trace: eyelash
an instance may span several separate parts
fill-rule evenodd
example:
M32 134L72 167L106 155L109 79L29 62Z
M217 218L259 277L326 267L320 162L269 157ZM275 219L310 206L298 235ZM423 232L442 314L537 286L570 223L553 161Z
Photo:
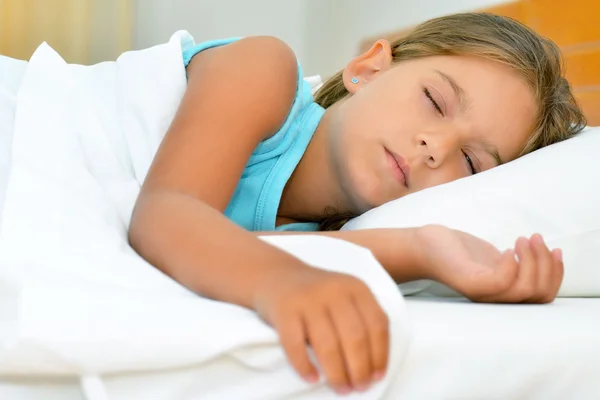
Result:
M435 101L430 92L427 88L425 88L423 89L424 93L430 101L434 107L440 115L443 115L442 109L440 107L436 101Z
M478 173L471 158L467 153L463 151L463 154L468 164L472 175L474 175Z

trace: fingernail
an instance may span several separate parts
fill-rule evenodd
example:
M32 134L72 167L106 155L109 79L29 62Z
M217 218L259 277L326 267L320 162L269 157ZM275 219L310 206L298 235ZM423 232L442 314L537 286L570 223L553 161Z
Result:
M336 393L340 394L341 395L345 395L350 393L351 392L351 388L347 386L341 386L335 388Z
M555 249L553 253L554 253L554 258L555 256L556 261L561 262L563 261L563 257L562 250L560 249Z
M314 374L309 374L304 376L304 379L309 383L315 383L317 382L319 378L318 375L313 373Z
M383 379L385 375L385 373L380 371L378 371L373 374L373 381L377 382Z
M360 392L362 392L366 391L369 387L371 385L367 384L359 384L355 386L354 385L354 389Z

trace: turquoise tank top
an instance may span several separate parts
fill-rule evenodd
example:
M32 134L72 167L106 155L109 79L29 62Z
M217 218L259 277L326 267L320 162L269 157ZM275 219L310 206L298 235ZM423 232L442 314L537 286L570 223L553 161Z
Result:
M275 227L277 213L284 188L303 155L325 111L322 107L314 102L310 84L304 80L303 71L298 62L297 90L293 105L282 127L274 135L260 143L254 150L244 170L231 200L224 213L232 221L250 231L315 231L318 227L318 223L295 223ZM195 44L191 36L182 41L183 59L186 68L193 56L204 50L232 43L240 38L234 38L211 41Z

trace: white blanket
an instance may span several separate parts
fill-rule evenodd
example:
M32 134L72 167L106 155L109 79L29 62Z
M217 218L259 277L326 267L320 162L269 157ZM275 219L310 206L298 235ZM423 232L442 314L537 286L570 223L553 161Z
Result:
M148 264L128 246L126 233L132 208L153 156L175 112L187 84L181 58L181 40L190 40L185 32L177 32L167 44L122 55L117 61L88 67L69 65L45 43L31 57L18 93L12 142L10 167L0 225L0 380L37 376L79 377L88 398L106 398L101 376L127 373L183 371L187 368L201 369L206 379L189 398L331 398L335 395L322 383L308 387L289 366L279 346L276 333L249 310L195 296ZM411 338L405 303L395 285L367 250L337 240L314 237L274 237L267 240L317 266L353 274L368 284L390 317L392 342L389 375L378 385L362 396L366 399L380 399L401 366ZM126 398L113 391L111 398Z

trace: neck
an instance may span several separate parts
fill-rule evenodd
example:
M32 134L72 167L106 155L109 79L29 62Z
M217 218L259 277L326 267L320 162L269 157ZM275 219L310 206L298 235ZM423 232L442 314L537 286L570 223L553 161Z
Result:
M303 156L284 189L277 214L280 219L300 221L319 221L328 216L335 213L346 213L350 211L347 206L348 202L345 197L337 177L331 154L329 135L332 128L336 104L327 109L310 142Z

